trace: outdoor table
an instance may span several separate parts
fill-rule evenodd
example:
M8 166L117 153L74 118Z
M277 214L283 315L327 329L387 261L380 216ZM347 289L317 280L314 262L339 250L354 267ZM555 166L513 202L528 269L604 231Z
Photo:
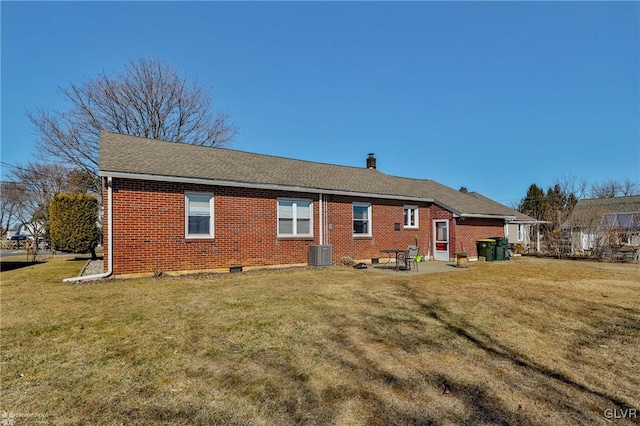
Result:
M408 249L388 249L384 250L381 250L382 253L386 253L388 256L390 260L391 258L391 254L395 254L395 262L396 260L395 266L395 270L399 272L399 254L402 253L406 253Z

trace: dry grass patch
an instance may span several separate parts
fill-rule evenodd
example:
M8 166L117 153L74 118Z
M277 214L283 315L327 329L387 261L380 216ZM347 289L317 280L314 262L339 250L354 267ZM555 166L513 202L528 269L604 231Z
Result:
M81 264L58 259L2 273L2 397L0 412L17 413L24 424L44 419L56 424L513 424L592 424L604 421L605 410L640 409L640 295L638 266L521 258L511 262L477 264L468 271L417 276L389 275L343 268L254 272L241 274L103 282L95 284L71 285L60 283L61 278L77 274ZM632 421L616 418L618 424Z

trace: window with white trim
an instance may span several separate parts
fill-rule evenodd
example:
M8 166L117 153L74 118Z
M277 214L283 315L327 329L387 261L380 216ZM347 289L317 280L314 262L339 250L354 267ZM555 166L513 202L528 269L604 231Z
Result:
M404 228L419 228L418 221L418 206L404 206Z
M278 237L308 237L313 236L312 213L312 200L283 199L278 199Z
M353 203L353 236L371 236L371 204L367 203Z
M517 227L517 241L524 241L524 236L525 228L524 224L518 224Z
M214 234L213 220L214 216L213 211L213 194L209 193L185 193L185 234L186 238L213 238Z

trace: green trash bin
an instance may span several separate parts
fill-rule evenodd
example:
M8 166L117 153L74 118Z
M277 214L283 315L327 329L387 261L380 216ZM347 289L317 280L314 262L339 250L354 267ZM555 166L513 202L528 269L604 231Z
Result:
M477 241L477 246L478 256L484 256L486 261L493 261L495 256L495 252L496 242L494 239L481 239Z
M491 239L495 240L497 246L507 246L508 244L508 238L504 237L489 237L489 239Z
M495 254L494 259L497 261L501 261L505 260L506 253L506 249L508 244L508 238L502 237L491 237L491 239L495 240L496 244L495 249Z

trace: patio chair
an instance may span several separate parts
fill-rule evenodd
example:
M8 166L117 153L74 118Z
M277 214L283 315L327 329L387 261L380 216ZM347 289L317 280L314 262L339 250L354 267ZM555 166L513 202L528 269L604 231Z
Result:
M402 261L405 265L405 269L408 271L413 269L412 266L416 266L415 267L416 272L418 272L418 262L415 260L419 252L419 247L414 245L410 245L404 253L399 253L399 261Z

